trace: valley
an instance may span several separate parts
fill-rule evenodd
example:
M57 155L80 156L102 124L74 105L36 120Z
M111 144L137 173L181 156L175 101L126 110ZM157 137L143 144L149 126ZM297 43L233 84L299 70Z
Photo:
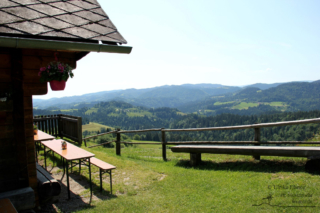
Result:
M319 81L309 83L307 82L294 82L260 88L252 87L246 87L238 91L217 96L209 96L196 101L194 100L175 108L171 107L149 107L131 103L118 99L107 101L84 103L76 103L67 109L63 107L51 106L45 109L38 108L33 110L35 115L47 114L67 114L75 116L81 116L82 118L85 135L93 135L99 132L107 131L113 128L119 128L125 130L134 130L154 128L192 128L226 126L231 126L258 123L286 121L320 117L320 87ZM306 140L319 132L319 124L309 124L295 127L291 126L285 127L270 128L263 131L261 136L264 141L272 140L276 141L287 140ZM212 90L217 85L188 85L189 90L183 91L186 86L179 86L158 88L154 88L155 91L149 90L144 91L146 95L143 99L148 101L149 104L165 100L174 99L179 100L179 93L184 100L188 98L187 93L190 93L189 98L200 92L199 86L204 91ZM252 134L246 131L235 131L225 132L215 131L217 132L178 134L172 133L168 134L168 139L177 141L196 140L251 140ZM141 134L140 140L158 141L160 136L156 133ZM130 90L134 98L138 93L142 98L142 91L138 90L134 92ZM196 88L196 92L192 94L192 88ZM172 105L173 101L169 104L164 101L167 105ZM133 135L129 135L128 137L133 139Z

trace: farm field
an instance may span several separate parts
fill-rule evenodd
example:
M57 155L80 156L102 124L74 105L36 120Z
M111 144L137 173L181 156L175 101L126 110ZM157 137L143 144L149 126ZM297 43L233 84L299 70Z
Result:
M87 131L85 130L90 131L97 131L99 130L100 132L100 128L109 128L113 129L114 128L101 124L92 122L88 123L90 124L82 125L82 132Z
M84 113L87 115L89 115L94 112L95 114L98 110L98 108L93 108L95 107L89 109Z
M98 197L104 195L110 198L93 202L90 207L75 212L89 212L317 212L320 207L320 183L319 174L310 174L305 171L304 166L306 159L302 158L267 157L262 156L260 161L253 160L252 156L202 154L203 163L198 167L189 167L189 154L173 153L167 148L167 155L168 161L163 161L161 155L161 145L136 145L131 147L125 147L121 149L121 156L115 155L115 148L105 148L99 147L91 148L81 147L95 154L98 158L118 167L113 172L113 195L109 195L109 179L105 177L104 190L101 195L99 191L99 183L98 172L94 172L94 194ZM89 176L85 172L83 176ZM89 142L88 146L94 144Z
M232 107L232 109L237 109L241 110L244 109L248 109L250 107L256 107L260 105L258 104L269 105L273 107L279 107L280 109L284 109L288 106L285 103L281 102L261 102L257 103L253 102L246 103L248 102L241 102L241 103ZM217 104L220 105L230 103L232 102L226 102L224 103Z
M232 107L232 109L237 109L241 110L244 109L248 109L250 107L256 107L260 104L256 103L251 103L241 102L241 103Z

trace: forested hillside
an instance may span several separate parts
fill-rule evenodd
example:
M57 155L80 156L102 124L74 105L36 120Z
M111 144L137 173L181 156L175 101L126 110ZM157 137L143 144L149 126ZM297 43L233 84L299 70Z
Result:
M211 115L216 115L224 113L229 113L243 115L249 115L271 113L289 111L301 111L320 110L320 81L310 82L312 83L302 82L295 82L283 84L265 90L255 87L247 87L233 94L228 94L218 97L211 97L201 101L192 102L179 107L177 108L184 112L193 112L201 110L202 114Z
M266 114L254 115L253 110L252 115L241 115L226 113L213 116L205 116L200 113L185 114L174 108L155 108L137 107L124 102L112 101L108 102L102 102L91 108L87 108L63 110L51 109L53 110L34 110L34 115L53 114L68 114L77 116L81 116L84 124L91 122L99 123L105 125L126 130L134 130L156 128L166 128L177 129L226 126L232 126L259 123L277 122L284 121L297 120L320 117L320 111L316 110L307 112L297 111L299 112L290 112L270 111ZM261 131L261 137L263 141L300 140L305 140L312 137L315 134L319 132L319 124L309 124L307 125L289 126L269 128L263 128ZM253 140L254 132L250 129L245 130L220 131L204 132L176 133L167 133L167 140L177 141L200 140L208 141L227 140L234 140L238 141L245 140ZM148 133L139 135L141 140L159 140L160 136L158 133ZM268 106L262 105L257 107L251 107L255 109L260 109Z

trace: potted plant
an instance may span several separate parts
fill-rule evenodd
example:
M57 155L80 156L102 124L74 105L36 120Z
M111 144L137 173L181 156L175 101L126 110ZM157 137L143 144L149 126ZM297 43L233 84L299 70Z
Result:
M67 149L67 145L66 141L62 141L61 144L63 150Z
M33 125L34 135L37 135L38 133L38 128L36 124Z
M51 89L54 91L64 90L67 81L69 77L73 77L72 69L68 64L64 64L55 60L57 61L50 62L48 66L40 68L40 72L38 74L40 77L40 82L44 83L45 82L50 82Z

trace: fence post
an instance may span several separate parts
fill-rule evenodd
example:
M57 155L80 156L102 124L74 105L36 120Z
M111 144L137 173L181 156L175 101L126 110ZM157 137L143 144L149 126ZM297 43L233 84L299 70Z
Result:
M254 128L255 133L254 140L254 141L258 141L259 144L255 144L255 146L260 146L260 128ZM260 160L260 155L255 155L252 157L256 160Z
M54 135L53 118L52 120L53 116L54 115L50 115L49 118L50 118L49 122L49 126L50 132L49 130L50 133L48 134L53 135Z
M61 139L62 137L62 125L61 114L58 114L58 120L57 118L58 122L58 134Z
M55 133L54 134L56 138L58 135L58 120L57 115L54 115L55 120L54 118L55 129Z
M117 139L116 140L116 155L121 155L121 143L120 142L121 138L120 133L117 132L116 135ZM117 129L117 131L120 131L120 129Z
M44 124L44 120L42 120L40 121L41 125L41 131L45 132ZM42 116L41 114L40 118L44 118L43 114Z
M164 130L163 132L164 128L161 128L162 140L162 156L164 161L167 161L166 154L166 145L167 141L166 143L166 137L165 132Z
M82 117L78 117L77 130L78 128L78 140L80 146L82 143Z

